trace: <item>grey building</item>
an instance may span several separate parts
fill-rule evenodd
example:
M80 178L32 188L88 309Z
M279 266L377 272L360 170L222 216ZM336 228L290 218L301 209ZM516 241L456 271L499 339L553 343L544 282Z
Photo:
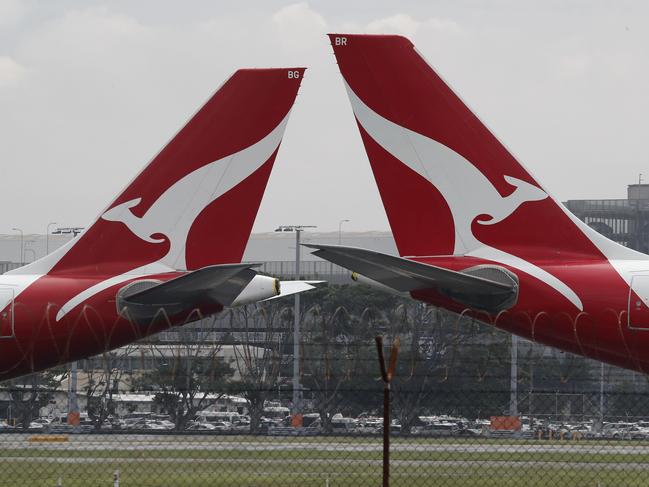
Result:
M627 199L606 199L568 200L564 204L571 212L598 232L619 243L644 253L649 252L649 184L632 184L628 186Z
M295 279L295 234L291 232L252 233L244 253L243 262L262 263L261 272L285 279ZM71 239L71 235L56 235L26 234L22 237L18 233L9 235L0 235L0 274L20 266L21 254L25 264L45 256L47 250L52 251L63 245ZM367 248L391 254L398 253L391 232L370 231L366 232L320 232L304 231L301 238L303 243L315 242L329 244L339 244ZM301 248L301 278L306 279L325 279L334 283L350 282L349 271L313 256L309 249Z

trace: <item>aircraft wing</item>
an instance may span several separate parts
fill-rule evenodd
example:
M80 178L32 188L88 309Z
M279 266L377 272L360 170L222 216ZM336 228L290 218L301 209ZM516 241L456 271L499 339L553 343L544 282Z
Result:
M224 307L231 305L254 278L258 274L251 268L258 266L254 264L225 264L205 267L195 271L189 272L171 280L157 284L148 282L149 286L145 289L134 287L126 288L118 293L117 300L118 312L136 323L144 324L152 321L162 310L166 315L171 316L189 312L194 309L215 310L219 311Z
M143 305L155 305L171 303L179 303L198 300L214 302L224 306L229 306L253 278L257 273L251 268L259 265L253 264L225 264L205 267L128 296L124 298L130 303L135 303Z
M468 269L459 272L370 250L344 246L313 244L304 244L305 247L316 249L314 255L358 273L399 292L413 292L427 290L434 290L463 304L478 309L494 312L509 308L515 304L518 293L518 284L516 276L503 268L498 269L499 280L482 277L478 268Z

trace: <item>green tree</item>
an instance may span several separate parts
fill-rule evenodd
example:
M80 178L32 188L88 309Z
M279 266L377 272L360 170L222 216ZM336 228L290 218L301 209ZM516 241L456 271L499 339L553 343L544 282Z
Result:
M11 416L13 420L23 428L27 429L32 421L39 417L40 410L48 404L54 397L55 393L67 375L65 369L57 367L6 381L2 385L2 387L9 397L11 408Z
M134 382L135 390L155 391L154 402L174 421L176 430L184 430L197 413L217 402L228 390L233 369L223 358L221 351L221 343L210 338L210 331L198 331L198 336L194 336L192 340L183 340L175 345L150 344L150 353L155 366Z
M402 303L390 312L391 334L400 337L401 348L392 386L394 403L400 422L402 435L408 435L420 415L428 409L435 396L440 394L441 384L449 380L449 373L456 365L458 345L463 337L455 323L457 320L449 319L436 308L428 307L424 304L410 301Z
M302 385L311 392L313 403L320 416L323 431L331 432L331 419L343 403L345 398L342 390L357 370L357 364L356 343L352 340L353 336L350 332L350 327L353 323L353 319L342 306L337 308L331 312L318 305L314 305L306 311L302 339Z
M115 413L116 402L115 398L119 391L120 384L128 370L126 363L134 353L136 349L132 344L112 351L107 351L96 357L89 359L89 364L100 358L100 367L96 368L92 367L87 371L87 382L83 388L87 398L87 411L95 429L100 430L109 416Z
M235 358L235 365L239 378L231 389L246 399L250 418L250 433L259 433L265 405L278 386L279 377L282 361L282 354L289 330L292 314L290 309L277 303L266 303L235 308L230 310L231 329L241 329L241 343L234 346Z
M363 412L374 414L381 406L381 391L374 339L376 334L390 328L385 311L403 298L367 286L343 285L319 289L314 293L307 293L307 306L305 314L308 318L304 325L302 361L303 382L309 390L314 408L320 415L323 428L329 431L332 416L337 413L354 416Z

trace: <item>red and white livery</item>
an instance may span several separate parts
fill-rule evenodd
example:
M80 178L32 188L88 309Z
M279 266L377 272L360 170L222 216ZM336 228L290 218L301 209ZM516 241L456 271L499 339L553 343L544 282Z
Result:
M608 240L571 214L514 158L432 68L409 40L401 36L330 34L331 42L401 258L360 249L335 246L314 245L319 256L349 268L365 277L423 301L461 313L466 313L512 333L575 353L649 373L649 257Z
M68 244L40 260L0 276L0 380L17 376L106 351L172 326L181 325L221 311L224 307L262 300L312 288L308 283L291 284L284 293L278 280L255 273L253 265L240 262L305 70L301 68L277 69L243 69L234 73L164 148L84 232Z

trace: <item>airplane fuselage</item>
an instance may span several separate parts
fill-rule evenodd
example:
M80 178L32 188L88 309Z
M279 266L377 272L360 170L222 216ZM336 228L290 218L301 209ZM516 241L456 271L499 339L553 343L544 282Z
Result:
M105 280L109 276L78 276L0 275L0 381L60 364L105 352L176 325L199 319L200 315L187 313L179 316L160 315L147 325L136 324L117 311L116 294L121 287L143 276L134 276L129 280L107 288L87 298L64 314L60 311L71 298ZM182 273L166 273L146 276L146 278L164 281L182 275ZM221 311L212 306L209 315Z
M513 307L495 314L468 308L431 289L411 293L413 298L463 314L467 314L489 324L532 340L585 356L643 372L649 372L649 355L645 352L649 346L649 260L634 260L615 263L615 270L609 261L596 261L557 260L536 263L550 274L557 277L578 295L580 307L547 283L512 268L519 278L519 292L517 302ZM428 257L412 259L420 262L459 271L490 262L469 257Z
M230 307L312 289L311 284L293 282L288 292L281 292L278 279L257 274L253 265L240 263L305 70L294 68L241 69L232 74L164 147L114 199L82 233L68 243L40 259L0 276L0 381L59 364L102 353L164 329L201 319Z

